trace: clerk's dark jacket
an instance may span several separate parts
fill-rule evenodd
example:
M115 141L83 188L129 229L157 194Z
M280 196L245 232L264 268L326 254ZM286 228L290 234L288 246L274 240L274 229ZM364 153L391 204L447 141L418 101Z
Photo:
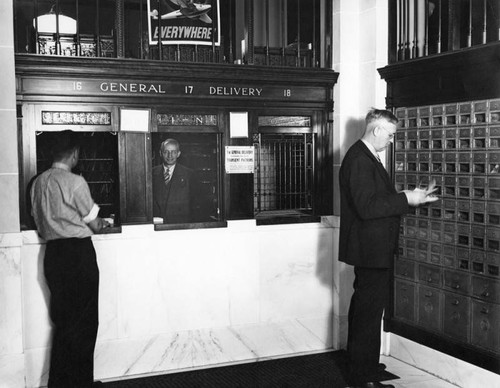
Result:
M168 184L164 184L163 165L158 165L153 168L153 217L162 217L165 223L185 223L192 222L193 194L192 186L193 184L193 170L177 163L174 170L171 178Z
M358 140L348 151L343 160L339 174L341 201L339 255L339 260L351 265L367 268L389 268L393 266L394 256L398 243L400 220L400 216L408 211L408 202L405 193L397 193L389 175L382 164L375 157L363 141Z

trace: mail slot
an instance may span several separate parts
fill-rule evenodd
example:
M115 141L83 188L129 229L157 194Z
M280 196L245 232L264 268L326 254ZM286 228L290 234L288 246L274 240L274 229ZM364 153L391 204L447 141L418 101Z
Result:
M405 136L405 132L401 131L397 131L395 137L395 150L397 151L401 151L405 149L406 148L405 145L406 140Z
M496 303L500 302L500 281L490 278L477 275L472 275L472 295L477 298L490 303Z
M458 164L459 162L458 171L459 173L468 174L472 171L472 157L470 153L466 152L461 152L459 153L458 154Z
M500 178L492 177L490 176L488 179L488 199L492 200L496 200L500 199Z
M463 270L469 270L470 266L470 251L468 248L458 247L456 249L457 263L457 267Z
M471 206L469 201L457 201L457 220L460 221L465 222L469 222L471 217L470 216Z
M486 245L486 249L491 252L499 252L500 250L500 228L492 227L488 227L486 230L486 238L487 242Z
M500 225L500 204L498 203L493 203L489 202L487 205L488 222L491 224L496 225Z
M486 255L486 262L485 260L487 274L491 276L499 277L500 275L499 271L500 267L500 254L498 253L487 252Z
M472 201L471 204L472 218L472 222L484 224L486 221L486 219L485 202L479 201Z
M432 129L431 132L431 139L432 149L442 149L443 147L443 130L441 129Z
M415 276L415 262L410 260L398 259L395 262L395 270L394 275L398 277L414 280Z
M459 112L460 114L465 113L471 113L472 109L472 104L471 102L468 102L464 103L460 103L459 106Z
M470 298L462 295L458 295L455 293L450 293L444 292L444 299L443 324L443 332L455 338L465 342L469 341L469 335L471 323L470 302Z
M457 148L456 131L457 130L451 129L452 130L448 129L445 132L445 148L448 149L455 149Z
M444 280L444 284L443 287L458 293L464 294L468 294L470 291L470 278L469 274L461 271L444 270L443 276Z
M457 224L456 227L456 231L457 235L456 240L458 245L469 247L470 247L470 229L468 224Z
M443 196L448 196L455 197L456 195L456 177L454 176L449 176L449 175L444 177L444 181Z
M478 149L485 149L486 147L486 128L482 127L483 128L474 128L473 135L474 137L473 148Z
M489 166L488 170L488 174L499 174L500 172L500 150L496 150L496 151L489 152L487 153L488 165Z
M419 171L422 172L429 172L430 170L430 154L426 152L424 152L419 154Z
M470 129L468 128L463 128L459 130L459 148L464 149L470 149L471 147Z
M456 224L454 223L450 223L446 222L444 223L443 224L443 242L449 244L454 244L456 239L455 237L456 235Z
M485 262L485 254L484 250L471 249L470 256L470 257L472 264L472 272L477 273L484 273L486 269Z
M473 300L472 303L472 325L471 340L472 344L482 348L497 352L500 347L500 330L497 329L500 327L500 306Z
M415 299L415 284L407 281L395 280L394 303L394 314L396 318L406 320L410 322L415 322L415 310L416 306Z
M486 193L486 178L484 177L473 177L473 190L472 197L475 199L485 199Z
M458 188L457 196L459 197L466 198L470 198L471 194L471 177L469 176L458 176L457 180Z
M485 247L485 239L486 235L485 230L485 226L479 225L474 225L471 227L472 243L472 247L478 249L484 249Z
M451 115L446 115L445 118L447 127L448 126L452 125L456 125L457 123L457 115L455 114Z
M442 260L442 246L441 244L431 243L430 246L430 263L433 264L440 265Z
M432 285L435 287L441 287L441 272L440 267L427 264L419 264L418 270L419 272L419 280L424 283L428 285Z
M456 164L457 160L457 156L456 152L448 152L444 154L445 158L445 172L448 173L453 173L457 172L457 168Z
M439 290L429 287L419 286L418 291L418 324L426 328L427 329L440 330L441 326L441 293Z
M489 130L489 147L492 148L499 148L500 146L500 127L490 127ZM500 113L498 113L499 119L500 122Z
M448 221L452 221L456 220L456 204L455 200L452 200L446 199L444 200L443 201L443 218Z
M446 267L452 268L456 268L457 259L456 250L455 246L446 245L442 245L443 256L442 260L442 264Z

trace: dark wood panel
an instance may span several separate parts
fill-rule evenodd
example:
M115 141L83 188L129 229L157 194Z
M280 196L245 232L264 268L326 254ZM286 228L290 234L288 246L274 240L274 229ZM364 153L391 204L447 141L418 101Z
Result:
M450 336L443 336L398 320L393 319L389 320L385 320L384 330L389 331L393 333L426 346L430 348L444 353L485 369L495 373L500 374L500 361L499 356L489 351L478 350L478 348L459 341Z
M339 74L331 69L271 67L253 65L249 66L196 63L179 63L144 60L138 61L122 59L83 58L38 56L23 54L16 54L16 74L22 76L33 75L41 77L55 77L110 78L114 76L129 79L146 79L151 82L158 80L172 79L180 82L207 81L212 82L216 80L221 81L244 83L258 80L260 84L285 85L330 88L336 83Z
M152 191L151 174L151 167L150 134L138 133L120 133L119 145L121 193L120 192L121 204L121 218L123 224L138 223L150 223L152 220L152 202L151 195Z
M453 101L454 102L495 98L500 95L500 43L493 43L484 46L411 60L387 66L378 70L382 78L387 81L387 107L397 107L434 104Z

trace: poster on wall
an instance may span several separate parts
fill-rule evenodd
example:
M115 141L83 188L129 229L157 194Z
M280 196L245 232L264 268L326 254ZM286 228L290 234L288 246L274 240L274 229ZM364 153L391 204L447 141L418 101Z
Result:
M147 0L148 10L148 21L149 45L157 45L160 36L163 45L182 44L205 45L213 45L220 46L220 15L219 0Z
M254 173L254 169L255 151L253 146L225 146L225 169L227 174L245 174Z

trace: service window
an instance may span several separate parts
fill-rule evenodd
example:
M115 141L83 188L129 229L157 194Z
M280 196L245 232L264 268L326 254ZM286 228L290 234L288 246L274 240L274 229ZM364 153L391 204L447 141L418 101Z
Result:
M196 129L196 124L185 126L181 125L188 123L207 124L207 119L216 119L214 115L159 115L158 132L152 133L151 144L153 207L153 221L155 225L155 230L185 228L212 227L219 226L223 219L221 200L221 135L212 125L201 125ZM168 126L164 120L168 116Z
M22 112L22 118L19 136L20 174L20 217L22 230L36 229L30 213L30 203L29 192L33 179L39 174L50 168L52 164L51 150L51 140L60 132L68 129L74 131L79 137L81 146L78 163L72 172L82 175L88 183L93 198L100 208L99 216L105 218L113 218L115 228L107 228L102 233L110 233L119 232L122 217L121 213L119 171L119 136L115 125L117 112L108 106L72 105L53 105L25 104L19 112Z
M100 207L99 216L103 218L112 218L115 226L120 223L119 217L120 213L119 205L118 156L117 135L113 132L76 132L79 137L81 145L78 164L71 172L83 176L87 182L89 186L91 194L96 204ZM52 140L58 133L58 131L50 131L46 132L39 132L36 136L36 171L37 175L50 168L52 164L52 160L50 152Z
M278 217L303 217L313 214L315 161L314 155L316 136L309 116L260 116L258 120L259 124L258 133L254 135L254 145L256 149L256 167L254 177L254 211L256 219L267 219Z

